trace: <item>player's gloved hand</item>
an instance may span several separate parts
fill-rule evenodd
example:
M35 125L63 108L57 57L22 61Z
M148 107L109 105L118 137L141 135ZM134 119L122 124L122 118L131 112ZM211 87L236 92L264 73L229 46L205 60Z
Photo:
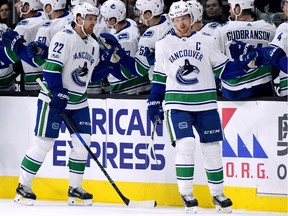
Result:
M103 61L108 61L110 63L115 64L119 62L126 54L125 50L120 46L121 47L113 47L109 49L107 49L102 53L104 53L101 57Z
M164 119L164 112L162 106L162 102L160 101L149 101L148 99L148 111L150 120L151 120L154 124L156 120L157 124L161 124L161 123Z
M102 33L101 32L100 37L101 42L106 49L105 51L106 53L107 54L102 57L109 59L110 62L114 64L119 62L126 54L125 50L122 48L118 41L112 34L106 33Z
M5 47L10 48L11 48L13 52L17 53L20 48L21 44L22 46L24 42L25 44L25 40L23 36L18 34L17 32L12 30L8 30L2 34L2 43Z
M249 69L254 69L258 67L255 62L256 62L256 61L258 54L256 51L251 51L253 52L248 52L250 53L240 55L238 60L237 61L240 66L246 71L251 70Z
M279 47L269 46L267 47L261 48L257 48L256 50L258 54L257 61L256 59L256 64L258 67L263 65L266 66L273 66L277 65L277 60L280 56L284 56L286 55L285 52Z
M109 33L101 33L99 38L106 49L109 49L113 47L121 47L121 46L118 41L115 37L115 36Z
M28 56L31 58L38 57L42 59L47 59L48 57L48 49L49 49L47 45L44 43L37 41L32 41L34 42L30 42L27 47Z
M147 60L149 65L151 66L154 65L155 61L155 49L146 47L145 49L145 53L144 54Z
M232 42L229 47L230 53L232 58L235 59L237 59L241 56L239 55L246 54L254 50L254 47L253 46L248 44L241 41L236 40L232 40Z
M59 115L63 113L67 105L69 98L68 94L68 90L64 88L58 88L60 89L56 89L52 90L52 95L50 103L49 102L50 111L58 115Z

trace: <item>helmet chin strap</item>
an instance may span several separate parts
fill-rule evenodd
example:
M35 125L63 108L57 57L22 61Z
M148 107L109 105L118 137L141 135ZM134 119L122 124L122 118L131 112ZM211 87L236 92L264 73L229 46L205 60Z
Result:
M85 20L83 19L82 18L83 24L82 25L78 24L79 23L75 20L76 25L81 27L81 30L85 36L89 36L88 35L85 31L84 28L84 24Z
M192 27L195 23L196 22L193 17L193 19L192 19L191 17L192 22L191 23L191 29ZM191 16L192 16L192 15L191 14Z
M108 22L105 22L109 28L114 28L114 25L115 27L118 23L118 21L116 21L116 23L112 25L111 24L110 26Z
M144 19L143 15L145 14L142 14L139 22L144 24L144 25L149 26L148 23L153 17L152 15L149 19ZM140 21L141 21L142 22L140 22Z
M29 6L29 10L26 12L22 12L22 10L23 6L20 10L20 18L24 17L22 16L27 14L31 11Z
M234 21L238 21L238 19L241 15L242 13L242 9L240 6L240 13L237 15L234 10L235 8L232 10L232 14L233 13L235 17ZM230 15L228 18L230 21L232 20Z

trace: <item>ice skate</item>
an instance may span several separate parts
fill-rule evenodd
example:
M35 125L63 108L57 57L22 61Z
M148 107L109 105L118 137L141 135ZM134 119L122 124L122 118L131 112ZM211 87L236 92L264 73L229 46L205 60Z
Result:
M31 189L31 188L24 185L20 183L19 183L17 188L16 190L16 194L17 192L15 199L14 197L14 201L20 204L27 205L33 205L35 200L36 200L36 196Z
M198 201L194 198L192 194L189 194L185 195L181 195L183 204L185 205L185 209L186 213L191 214L196 214L197 212Z
M68 203L70 205L86 205L84 206L92 205L92 203L93 195L87 192L83 189L80 187L74 188L70 186L68 192L68 198L69 196Z
M216 209L218 212L225 213L231 213L232 211L231 207L233 203L232 202L229 198L227 198L223 193L216 196L213 196L213 202L216 207Z

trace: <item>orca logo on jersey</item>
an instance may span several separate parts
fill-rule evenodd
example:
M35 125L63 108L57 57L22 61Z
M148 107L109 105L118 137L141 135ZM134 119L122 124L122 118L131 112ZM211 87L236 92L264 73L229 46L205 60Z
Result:
M85 62L83 67L80 67L80 66L74 70L73 70L71 75L73 80L77 85L82 86L80 87L86 86L86 76L88 73L87 62Z
M198 74L201 71L195 66L190 64L189 60L187 59L185 59L185 63L184 66L180 66L176 73L176 79L178 83L185 85L193 85L198 83L199 82L197 78L194 73Z

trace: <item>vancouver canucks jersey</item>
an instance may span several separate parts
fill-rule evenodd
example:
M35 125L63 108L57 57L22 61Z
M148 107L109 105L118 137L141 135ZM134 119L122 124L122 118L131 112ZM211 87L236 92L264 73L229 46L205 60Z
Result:
M228 61L228 57L223 54L215 45L213 38L210 36L205 36L198 32L188 37L179 38L176 34L168 35L163 39L157 42L156 43L156 59L152 83L166 84L165 101L165 110L174 109L192 111L202 111L206 110L217 109L217 97L215 80L214 76L221 76L226 64Z
M14 30L24 37L26 44L28 44L34 40L38 30L43 23L47 21L47 19L44 13L38 12L37 15L23 20L18 23ZM25 91L26 90L39 90L40 88L36 80L38 77L42 77L42 72L37 68L33 67L24 61L22 59L22 63L24 74Z
M238 40L252 45L256 47L266 47L272 40L275 34L276 26L263 20L258 21L229 21L220 27L216 29L214 33L214 37L218 46L222 52L230 58L231 56L229 49L232 40ZM252 87L271 82L272 78L271 73L271 67L262 66L256 69L252 69L249 73L244 76L229 80L222 80L221 84L223 89L230 91L240 91L243 89L250 89Z
M199 30L203 35L212 36L213 36L215 31L220 25L221 24L214 22L210 22L212 23L208 23L202 26L203 27Z
M150 66L146 58L145 54L145 50L148 49L154 49L155 51L155 43L166 36L167 35L175 31L172 24L167 20L166 16L162 15L159 23L155 25L148 28L141 36L139 40L138 47L138 49L135 56L136 62L136 68L138 73L142 75L147 74L149 70L149 75L150 79L152 79L152 75L154 67L155 66Z
M39 41L46 44L48 47L50 44L50 42L52 38L55 34L61 30L69 23L73 20L73 16L70 12L66 11L65 11L63 15L52 20L45 22L38 31L36 37L35 36L35 41Z
M65 29L55 34L50 43L49 50L48 58L44 66L44 71L49 77L49 73L61 73L62 78L63 88L68 89L69 101L66 109L77 109L82 108L88 106L87 95L86 90L92 74L94 68L99 62L99 46L97 42L90 36L87 37L87 39L82 39L76 31L69 29ZM49 100L42 91L39 95L40 99Z
M281 24L280 24L276 30L276 34L274 38L270 44L272 46L277 46L283 49L286 54L287 57L288 55L288 22L286 22ZM288 75L282 71L280 71L279 76L279 87L280 87L279 91L280 96L287 96L288 94Z
M108 80L110 84L110 93L124 94L122 93L129 94L137 94L141 92L148 91L150 88L150 81L147 74L141 77L137 77L127 72L124 67L121 67L121 72L128 80L120 80L115 77L111 74L108 75ZM139 30L136 26L130 23L130 21L126 20L126 26L118 32L114 29L111 30L111 34L115 36L127 54L134 58L138 47L138 39L140 35Z
M252 45L256 47L264 47L268 46L269 42L271 42L274 37L276 29L275 25L267 22L263 20L259 20L257 21L229 21L223 25L214 32L214 36L219 47L221 51L231 58L229 47L233 39L234 40L238 40Z

